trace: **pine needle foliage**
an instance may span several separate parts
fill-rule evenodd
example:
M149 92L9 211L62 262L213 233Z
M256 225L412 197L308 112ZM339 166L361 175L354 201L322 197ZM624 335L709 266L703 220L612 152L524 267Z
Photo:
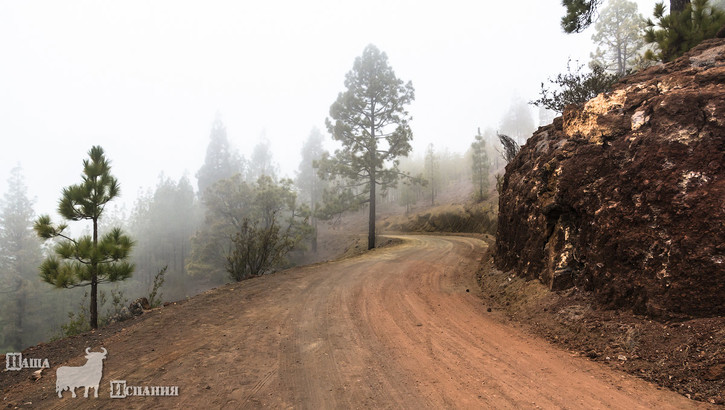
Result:
M353 68L346 76L345 83L346 90L340 93L330 109L330 116L326 121L327 128L333 139L342 143L342 148L336 151L334 156L325 156L319 162L319 173L329 180L340 182L336 188L339 195L335 206L355 207L366 202L369 207L368 249L375 248L375 224L376 186L381 186L383 193L389 187L394 187L398 179L406 175L398 169L399 157L408 155L412 148L410 144L413 135L409 126L410 116L406 106L415 99L414 90L411 82L405 83L396 77L385 53L373 45L368 45L354 63Z
M90 158L83 161L82 183L64 188L59 202L58 211L63 218L70 221L89 220L92 224L92 235L85 235L75 239L66 234L68 225L64 223L55 225L49 215L42 215L35 221L34 230L40 238L54 241L53 255L45 259L40 266L40 275L42 280L59 288L71 288L91 285L90 326L94 329L98 327L98 319L97 288L99 284L125 280L131 276L135 267L127 261L135 242L119 228L113 228L107 233L99 238L98 223L108 202L120 195L120 189L117 179L110 174L111 166L100 146L93 146L88 154Z
M708 0L695 0L686 5L683 11L674 13L666 14L666 6L661 2L655 5L653 14L656 22L651 19L647 19L647 27L645 31L645 42L655 45L656 51L649 50L645 55L646 59L666 62L671 61L680 56L704 40L714 37L725 24L725 11L712 6Z
M490 163L486 150L484 138L479 127L475 140L471 145L472 175L472 180L474 187L474 200L478 202L483 201L487 198L488 184L488 178Z
M561 22L562 27L566 33L580 33L590 26L596 17L596 12L598 7L604 0L562 0L562 4L566 9L566 13Z

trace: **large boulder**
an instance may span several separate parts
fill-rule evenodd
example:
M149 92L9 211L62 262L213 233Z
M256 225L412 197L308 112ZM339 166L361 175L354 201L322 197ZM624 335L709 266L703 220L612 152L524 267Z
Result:
M554 290L572 287L592 291L596 302L606 308L632 308L635 312L657 317L715 316L725 314L725 39L707 40L676 61L647 69L622 81L611 93L601 94L580 107L570 107L549 126L539 128L506 169L499 205L499 219L495 256L498 268L539 280Z

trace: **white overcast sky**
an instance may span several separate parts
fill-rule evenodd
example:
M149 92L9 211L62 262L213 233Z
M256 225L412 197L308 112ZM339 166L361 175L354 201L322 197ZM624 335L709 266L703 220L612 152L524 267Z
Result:
M414 145L420 150L429 143L461 153L469 146L477 127L496 127L514 97L528 101L537 97L541 82L565 69L568 57L588 63L592 31L576 35L563 35L559 21L564 12L559 0L480 1L375 0L357 1L148 1L68 1L0 0L0 195L6 192L9 171L20 162L32 197L37 198L36 212L53 214L62 187L80 182L81 162L92 145L103 145L122 187L123 201L131 204L140 188L154 187L161 172L175 179L187 173L196 187L194 175L203 162L212 121L219 112L232 142L247 158L262 135L269 139L282 172L292 177L298 163L301 144L314 126L323 130L329 107L343 87L344 77L366 45L372 43L385 52L398 77L414 84L417 99L411 106ZM656 0L639 0L640 12L649 16Z

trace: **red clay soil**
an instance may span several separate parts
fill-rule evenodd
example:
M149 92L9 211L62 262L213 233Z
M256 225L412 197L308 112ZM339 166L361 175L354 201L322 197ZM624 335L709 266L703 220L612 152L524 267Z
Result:
M285 271L218 288L179 304L148 312L140 319L92 334L50 343L25 351L28 356L48 358L52 367L38 382L29 381L30 371L0 372L0 395L3 407L78 408L347 408L687 408L704 405L625 374L561 350L542 340L503 323L500 313L489 313L476 284L475 273L486 245L478 239L461 237L411 236L401 245L376 250L357 257ZM97 352L102 346L108 351L98 398L71 397L66 391L62 400L55 393L55 371L59 365L79 366L85 363L82 352L86 346ZM179 386L179 396L110 398L109 381L125 379L130 386Z

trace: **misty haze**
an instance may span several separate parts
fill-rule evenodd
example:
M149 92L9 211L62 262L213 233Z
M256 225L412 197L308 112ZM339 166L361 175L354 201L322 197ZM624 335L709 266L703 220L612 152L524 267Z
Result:
M0 8L0 348L7 358L0 376L0 396L7 407L313 408L688 407L725 404L725 45L725 0L566 0L507 3L382 1L353 2L274 2L2 2Z

